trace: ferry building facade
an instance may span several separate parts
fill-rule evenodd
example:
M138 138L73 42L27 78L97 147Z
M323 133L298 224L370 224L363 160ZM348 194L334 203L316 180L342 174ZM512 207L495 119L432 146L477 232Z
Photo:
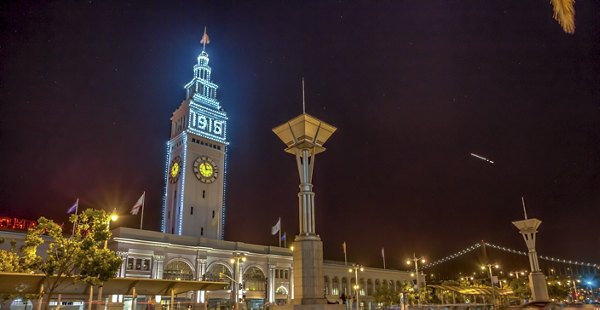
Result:
M251 244L223 240L225 224L226 203L227 151L229 143L227 139L227 115L217 98L218 85L212 81L212 72L204 46L193 68L193 78L185 87L187 96L172 115L170 138L166 145L165 186L162 211L161 232L120 227L114 230L110 246L123 258L124 262L119 272L119 277L222 281L231 282L230 287L223 291L195 292L179 297L193 302L208 303L210 307L230 303L234 297L234 291L250 308L259 308L265 303L286 304L293 298L293 284L292 251L286 248ZM359 273L360 300L369 302L374 291L381 286L390 286L399 289L402 283L412 281L410 273L402 271L366 267L364 272ZM325 261L324 268L325 297L332 302L338 301L342 294L349 296L354 295L355 278L344 263ZM208 37L205 33L202 43L208 43Z

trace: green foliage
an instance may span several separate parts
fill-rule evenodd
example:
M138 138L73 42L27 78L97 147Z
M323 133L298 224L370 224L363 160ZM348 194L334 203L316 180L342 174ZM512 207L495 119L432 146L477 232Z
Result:
M22 264L21 264L19 256L15 249L16 243L13 239L10 243L11 245L10 250L0 249L0 272L23 272ZM5 241L4 238L0 238L0 244L4 244Z
M552 283L548 283L548 292L550 299L554 299L561 300L567 299L568 296L570 292L570 286L563 283L559 285L556 281Z
M509 284L510 287L513 291L514 295L520 299L529 299L531 296L531 292L529 287L525 279L513 279Z
M46 275L47 301L52 296L55 289L68 277L74 277L91 285L98 285L107 280L114 277L122 263L122 259L113 251L105 247L111 235L109 228L109 215L103 210L88 209L77 215L71 215L70 220L75 228L75 233L70 236L65 236L61 227L51 220L41 217L38 221L38 225L28 231L24 245L21 250L21 269L29 271L41 272ZM44 256L39 254L40 246L46 243L48 248ZM55 276L52 281L49 276Z
M381 304L385 307L386 306L396 305L400 303L400 292L397 291L392 287L388 285L382 285L373 293L373 297L374 301Z

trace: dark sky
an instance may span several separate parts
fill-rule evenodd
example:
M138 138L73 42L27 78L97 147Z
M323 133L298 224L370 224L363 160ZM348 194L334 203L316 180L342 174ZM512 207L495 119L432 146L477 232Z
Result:
M348 242L348 260L381 267L380 247L385 247L388 267L400 267L413 251L434 260L481 240L525 251L524 243L510 222L523 217L520 196L525 195L529 215L543 220L538 237L538 253L600 264L600 1L577 1L577 33L568 36L553 19L549 1L443 1L192 1L162 2L140 1L3 1L0 5L0 142L3 162L0 166L0 214L33 219L43 215L65 222L65 210L79 197L82 207L115 208L125 214L143 191L147 192L145 228L159 229L164 176L165 144L169 136L170 116L184 98L183 86L191 79L204 25L208 26L213 80L220 85L219 98L230 119L226 239L261 244L277 244L269 229L280 215L289 236L297 232L297 204L298 178L294 160L270 129L301 113L301 76L306 78L307 112L339 128L326 145L329 150L317 157L314 181L316 195L317 231L325 242L325 258L343 260L341 242ZM137 217L123 217L118 225L136 226ZM496 161L493 165L469 156L477 153Z

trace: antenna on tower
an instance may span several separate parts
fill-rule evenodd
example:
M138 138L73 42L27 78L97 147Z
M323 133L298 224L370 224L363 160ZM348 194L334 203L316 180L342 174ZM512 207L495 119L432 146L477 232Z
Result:
M302 77L302 102L303 114L305 114L305 88L304 77Z
M525 219L528 219L526 208L524 200L524 197L523 196L521 197L522 203L524 214Z

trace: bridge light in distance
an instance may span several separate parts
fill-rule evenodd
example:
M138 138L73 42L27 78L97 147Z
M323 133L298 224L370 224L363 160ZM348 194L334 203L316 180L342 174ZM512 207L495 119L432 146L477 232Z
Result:
M410 262L412 261L408 260L406 261L407 265L410 265L412 263Z
M427 260L423 259L420 261L424 264L426 261Z

